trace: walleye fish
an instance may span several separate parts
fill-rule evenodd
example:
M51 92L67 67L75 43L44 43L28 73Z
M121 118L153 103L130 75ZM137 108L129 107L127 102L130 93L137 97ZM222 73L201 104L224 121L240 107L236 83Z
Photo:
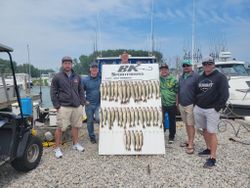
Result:
M135 115L135 124L139 126L139 112L137 107L136 106L134 111Z
M140 146L140 142L139 131L137 130L135 131L136 143L136 151L139 151Z
M124 129L126 129L127 119L126 108L122 108L122 125Z
M131 127L131 116L130 109L128 106L126 109L126 115L128 126Z
M132 130L132 134L131 134L133 146L134 146L134 151L136 151L136 138L134 130Z
M102 109L103 118L103 122L104 126L106 126L107 118L107 109L105 108Z
M138 87L138 82L134 82L133 85L135 98L134 96L134 102L137 102L139 100Z
M104 84L102 82L100 86L100 91L101 99L104 100Z
M133 106L130 111L131 117L131 126L133 126L134 128L135 124L135 112Z
M154 116L155 120L154 125L157 126L158 126L158 111L156 106L154 109Z
M118 107L114 107L114 118L113 122L116 121L118 122L118 115L119 117L118 112Z
M120 81L118 81L118 97L122 104L123 97L122 92L122 82Z
M130 100L131 91L130 84L127 80L125 83L126 83L126 102L127 104Z
M117 117L118 126L120 126L121 128L122 124L122 109L120 108L118 108L118 119Z
M114 99L114 82L111 82L110 85L110 101L113 101Z
M150 107L150 124L154 126L155 121L154 112L154 108L152 107Z
M126 85L125 81L122 81L122 103L126 103Z
M128 138L126 130L124 130L124 140L125 150L128 150L128 146L127 148L128 145L127 142Z
M127 132L128 138L128 151L132 150L131 149L131 133L128 129L128 134Z
M99 124L101 128L105 127L103 125L103 117L102 108L99 108Z
M144 129L147 124L147 115L146 108L144 106L142 110L143 114L144 124L143 126L145 127L143 127Z
M103 84L103 98L101 99L106 100L107 100L106 93L107 95L107 90L106 83L105 82L101 83Z
M151 116L150 112L150 108L148 107L147 106L146 110L147 124L147 126L150 126L150 121L151 119L150 114Z
M151 81L148 81L149 91L149 97L152 98L153 98L153 86Z
M116 80L114 83L114 99L116 103L118 100L118 83Z
M144 121L143 111L141 107L140 106L138 112L139 110L139 119L141 124L143 128L145 128Z
M145 83L145 86L146 90L145 88L146 92L146 99L150 99L150 95L149 86L149 82L147 81L143 82Z
M130 85L131 97L134 101L134 103L136 99L135 96L135 92L134 88L135 90L134 86L134 82L132 81L131 80Z
M158 80L154 82L156 82L156 98L158 99L160 96L160 84Z
M142 99L142 83L141 82L137 82L138 86L138 99L136 100L141 101Z
M144 138L142 130L140 130L139 135L140 145L139 150L140 152L144 143Z
M158 118L160 126L161 129L163 126L163 114L161 108L161 106L158 110Z
M141 82L142 96L141 98L143 102L146 102L147 101L146 90L146 86L144 82Z
M107 117L109 129L113 128L112 127L112 121L111 123L112 119L111 110L110 108L107 108Z
M156 89L157 91L156 84L153 80L151 83L152 83L153 95L154 93L155 98L157 98L157 94L155 93L157 93Z

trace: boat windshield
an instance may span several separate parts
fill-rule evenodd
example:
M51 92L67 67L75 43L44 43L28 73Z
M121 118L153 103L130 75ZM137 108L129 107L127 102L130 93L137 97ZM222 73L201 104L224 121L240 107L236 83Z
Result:
M243 64L223 64L221 65L216 65L217 69L224 74L228 76L247 76L249 75L246 69Z

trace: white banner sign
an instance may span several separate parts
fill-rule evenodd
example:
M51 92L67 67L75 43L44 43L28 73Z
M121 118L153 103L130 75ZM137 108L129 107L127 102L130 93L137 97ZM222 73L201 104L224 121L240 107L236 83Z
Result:
M132 64L121 64L117 65L103 65L102 70L101 98L100 119L99 155L140 155L165 154L165 145L162 121L161 103L159 87L159 69L158 64L142 64L138 65Z

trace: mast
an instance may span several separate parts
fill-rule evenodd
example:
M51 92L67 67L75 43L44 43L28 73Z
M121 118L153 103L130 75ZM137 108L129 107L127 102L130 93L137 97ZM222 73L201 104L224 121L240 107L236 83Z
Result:
M31 75L30 60L30 51L29 44L27 44L27 49L28 63L28 91L30 94L31 84L30 86ZM27 84L26 82L25 84Z
M151 42L151 54L152 56L155 49L153 48L155 48L154 43L154 0L151 0L151 32L150 36Z
M193 4L192 17L192 47L191 51L192 49L191 53L191 57L193 65L194 65L194 55L195 41L195 0L193 0Z

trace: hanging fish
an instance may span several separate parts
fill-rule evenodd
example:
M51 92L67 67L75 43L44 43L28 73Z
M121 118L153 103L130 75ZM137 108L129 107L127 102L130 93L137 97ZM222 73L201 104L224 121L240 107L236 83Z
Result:
M139 110L139 119L141 124L143 128L145 128L144 121L143 111L141 107L140 106L138 112Z
M120 126L121 128L122 124L122 109L120 108L118 108L118 116L117 120L118 126Z
M136 151L139 151L140 146L140 142L139 131L137 130L135 131L136 143Z
M122 125L124 129L126 129L127 119L127 117L126 108L122 108Z
M118 81L114 82L114 99L116 103L118 100L118 82L116 82Z
M103 85L103 100L107 100L107 89L106 82L104 82Z
M147 106L146 111L147 123L146 121L147 126L150 126L150 121L151 119L150 114L151 116L150 112L150 108L148 107Z
M131 149L131 133L128 129L128 134L127 132L128 138L128 151L132 150Z
M140 144L139 151L143 150L142 149L142 147L144 143L144 138L142 130L140 130L139 135L139 140Z
M125 101L127 104L130 100L131 90L130 89L130 85L128 81L125 82L126 88L126 97Z
M132 142L134 147L134 151L136 151L136 136L134 130L132 130L132 136L131 134L132 140Z
M107 109L105 108L104 107L102 111L103 117L103 122L104 126L106 126L107 118Z
M138 87L138 82L134 82L133 85L135 98L134 96L134 102L138 102L139 100Z
M158 110L158 119L160 127L161 129L163 126L163 114L161 108L161 106Z
M153 127L155 124L154 125L155 122L154 109L153 107L150 107L150 123Z
M147 124L147 115L146 108L144 106L142 110L143 114L144 124L144 129Z
M141 92L142 96L141 98L143 102L146 102L147 100L146 91L146 87L144 82L141 82L141 84L142 94Z
M101 128L105 127L103 125L103 115L102 108L99 108L99 124Z
M154 126L158 126L158 111L156 106L154 109L154 117L155 119Z
M112 119L111 110L110 108L107 108L107 118L109 129L113 128L112 127L112 121L111 123Z
M136 106L134 111L135 117L135 124L139 126L139 112L137 107Z
M135 112L133 106L130 111L131 117L131 126L133 126L134 128L135 124Z
M138 84L138 97L137 101L141 101L142 99L142 83L141 82L137 82Z
M134 82L132 81L131 80L130 85L131 97L133 101L134 99L134 103L136 99L135 98L135 93Z
M160 96L160 84L158 79L156 82L155 80L156 86L156 98L158 99Z
M100 91L101 99L104 100L104 84L102 82L100 86Z
M116 121L118 121L118 107L114 107L114 117L113 122Z
M121 103L122 103L123 98L122 91L122 81L118 81L118 97Z
M126 114L128 125L130 128L131 126L131 116L130 109L128 106L126 110Z
M148 81L149 91L149 98L153 98L153 89L152 82L150 81Z
M124 140L125 150L129 149L128 148L127 146L128 146L127 142L128 138L126 130L124 130Z
M126 103L126 85L125 81L122 81L122 103Z
M143 82L145 83L144 86L145 84L146 95L146 99L150 99L149 90L149 82L147 81Z

